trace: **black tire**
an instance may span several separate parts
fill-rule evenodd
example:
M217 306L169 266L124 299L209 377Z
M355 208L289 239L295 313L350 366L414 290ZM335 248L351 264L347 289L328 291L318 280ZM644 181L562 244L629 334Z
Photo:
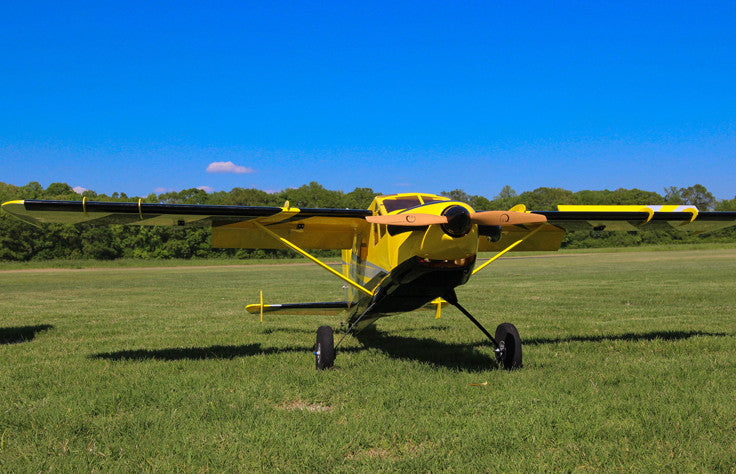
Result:
M335 358L335 354L333 330L330 326L322 326L318 328L316 340L315 352L316 370L323 370L333 366Z
M503 342L504 348L504 354L499 358L499 362L505 370L513 370L522 367L522 346L520 337L516 328L512 323L502 323L497 328L495 334L495 340L500 346Z

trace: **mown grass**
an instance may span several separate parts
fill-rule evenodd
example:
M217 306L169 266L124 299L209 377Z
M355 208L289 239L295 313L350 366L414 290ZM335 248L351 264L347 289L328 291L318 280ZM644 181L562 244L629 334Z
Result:
M734 471L736 454L736 249L694 251L575 254L500 260L457 291L461 302L492 330L501 321L515 322L524 342L524 369L510 373L495 368L491 349L478 330L457 311L449 308L438 321L428 311L379 320L376 330L345 340L333 370L316 374L311 350L318 325L340 323L335 317L268 315L262 324L244 312L244 304L255 301L260 288L271 302L340 300L341 284L321 269L305 266L180 267L0 272L0 471L139 471L372 470L380 469L481 471L596 470Z
M298 257L285 259L235 259L221 258L167 259L137 259L129 258L110 260L75 259L42 260L20 261L0 261L0 270L25 270L57 268L62 269L108 268L146 268L194 266L202 267L207 266L220 266L224 267L231 266L258 265L274 265L292 263L308 263L309 259ZM330 259L336 261L339 259Z

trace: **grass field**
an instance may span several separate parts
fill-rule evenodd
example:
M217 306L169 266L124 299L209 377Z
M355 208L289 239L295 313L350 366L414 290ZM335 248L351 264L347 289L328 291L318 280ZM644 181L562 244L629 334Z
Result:
M491 350L480 332L455 309L447 309L438 321L428 311L379 320L376 330L345 341L333 370L315 373L312 347L319 324L340 325L337 317L268 315L262 324L243 310L263 290L267 303L342 299L341 283L319 268L301 265L280 265L14 270L0 272L0 471L288 471L404 469L414 471L705 471L734 472L736 464L736 248L657 252L611 253L573 253L501 259L458 290L459 300L491 330L505 320L517 325L524 343L524 369L511 372L496 369Z

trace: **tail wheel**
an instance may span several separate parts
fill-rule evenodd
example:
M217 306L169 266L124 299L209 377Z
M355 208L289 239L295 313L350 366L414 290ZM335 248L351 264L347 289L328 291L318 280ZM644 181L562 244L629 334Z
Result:
M516 328L512 323L502 323L497 328L495 334L495 340L499 346L496 350L496 356L500 364L507 370L519 369L522 365L522 346L520 337Z
M315 352L316 370L323 370L334 366L335 354L333 330L330 326L320 326L317 331Z

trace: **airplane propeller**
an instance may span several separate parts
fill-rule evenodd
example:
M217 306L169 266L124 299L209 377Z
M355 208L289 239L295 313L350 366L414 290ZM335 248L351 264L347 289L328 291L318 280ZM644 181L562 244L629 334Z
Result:
M512 211L486 211L470 213L466 208L458 205L452 205L445 209L441 215L418 213L405 213L366 217L367 221L371 223L382 224L405 230L411 227L425 227L431 225L441 225L444 232L453 237L462 237L468 233L472 224L487 227L497 227L500 233L500 226L511 225L539 224L548 221L544 215L531 213Z
M471 213L467 213L471 223L481 225L517 225L543 223L547 221L546 216L539 214L510 211L486 211ZM366 217L366 220L371 223L402 226L414 226L418 227L430 225L443 224L449 224L451 220L457 219L464 214L459 212L450 216L448 212L444 215L437 215L418 213L395 214L391 215L371 216ZM452 206L464 209L460 206Z
M546 216L539 214L511 211L483 211L470 214L471 222L481 225L518 225L543 223L547 222Z

